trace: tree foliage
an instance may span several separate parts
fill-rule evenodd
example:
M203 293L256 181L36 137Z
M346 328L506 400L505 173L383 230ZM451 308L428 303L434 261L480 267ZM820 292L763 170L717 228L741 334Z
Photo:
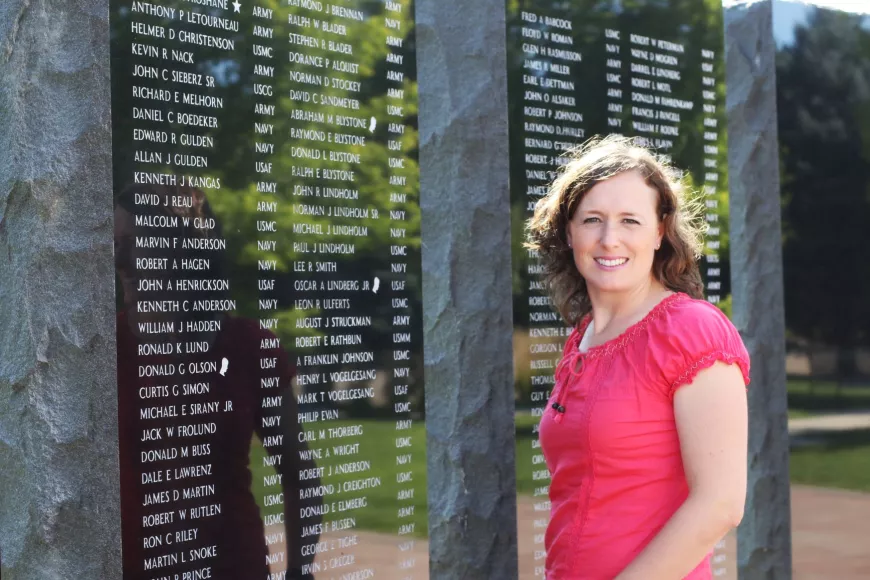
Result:
M814 8L806 24L796 28L793 44L781 47L777 55L777 84L782 186L783 253L787 329L791 338L809 345L837 347L839 353L837 373L842 377L855 373L854 348L870 344L868 329L870 318L870 265L864 256L870 241L870 60L870 31L863 16Z

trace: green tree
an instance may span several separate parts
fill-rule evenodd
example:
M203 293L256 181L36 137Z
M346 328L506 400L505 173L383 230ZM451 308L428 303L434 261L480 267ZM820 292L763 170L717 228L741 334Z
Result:
M805 25L796 28L794 44L782 47L777 54L777 87L782 176L783 247L786 319L789 333L815 346L836 347L838 354L837 373L839 380L855 376L855 348L867 345L870 320L870 269L864 252L870 243L870 56L870 34L863 16L816 8Z

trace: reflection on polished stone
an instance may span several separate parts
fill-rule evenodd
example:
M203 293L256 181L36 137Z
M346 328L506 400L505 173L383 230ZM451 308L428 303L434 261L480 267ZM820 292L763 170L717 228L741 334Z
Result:
M518 233L564 162L563 155L592 136L616 133L634 137L687 173L687 182L699 195L709 227L701 267L707 299L730 313L730 275L728 253L727 135L725 130L722 4L698 0L691 2L582 2L566 3L538 0L508 10L509 113L511 120L511 188L513 231ZM515 236L513 254L516 280L514 298L514 343L517 402L517 476L519 496L520 578L544 577L545 567L544 533L548 519L549 474L537 439L537 427L555 383L553 373L569 331L553 309L540 277L543 270L532 251L522 249L520 236ZM726 556L724 543L713 557L716 577L737 577L734 561Z
M111 2L116 267L118 295L118 393L120 405L124 578L399 578L427 576L425 438L423 415L420 236L413 3L409 0L341 5L317 2L213 1Z

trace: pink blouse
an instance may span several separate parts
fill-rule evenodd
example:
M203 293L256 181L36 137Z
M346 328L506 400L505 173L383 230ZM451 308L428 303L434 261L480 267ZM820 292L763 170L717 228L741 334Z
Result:
M578 345L592 317L588 314L568 337L562 360L556 371L556 383L540 425L540 443L550 474L551 519L545 537L547 578L551 580L612 580L642 551L689 496L674 416L673 399L677 388L692 382L698 372L719 361L738 365L748 386L750 359L736 328L716 306L680 292L667 296L642 319L616 338L580 354ZM706 580L712 578L710 553L684 580Z

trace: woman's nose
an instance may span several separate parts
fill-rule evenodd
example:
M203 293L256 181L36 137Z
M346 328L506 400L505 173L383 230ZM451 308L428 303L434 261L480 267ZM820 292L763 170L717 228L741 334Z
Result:
M618 233L615 227L607 223L604 223L601 230L601 236L600 241L601 245L606 247L610 247L614 246L618 244Z

